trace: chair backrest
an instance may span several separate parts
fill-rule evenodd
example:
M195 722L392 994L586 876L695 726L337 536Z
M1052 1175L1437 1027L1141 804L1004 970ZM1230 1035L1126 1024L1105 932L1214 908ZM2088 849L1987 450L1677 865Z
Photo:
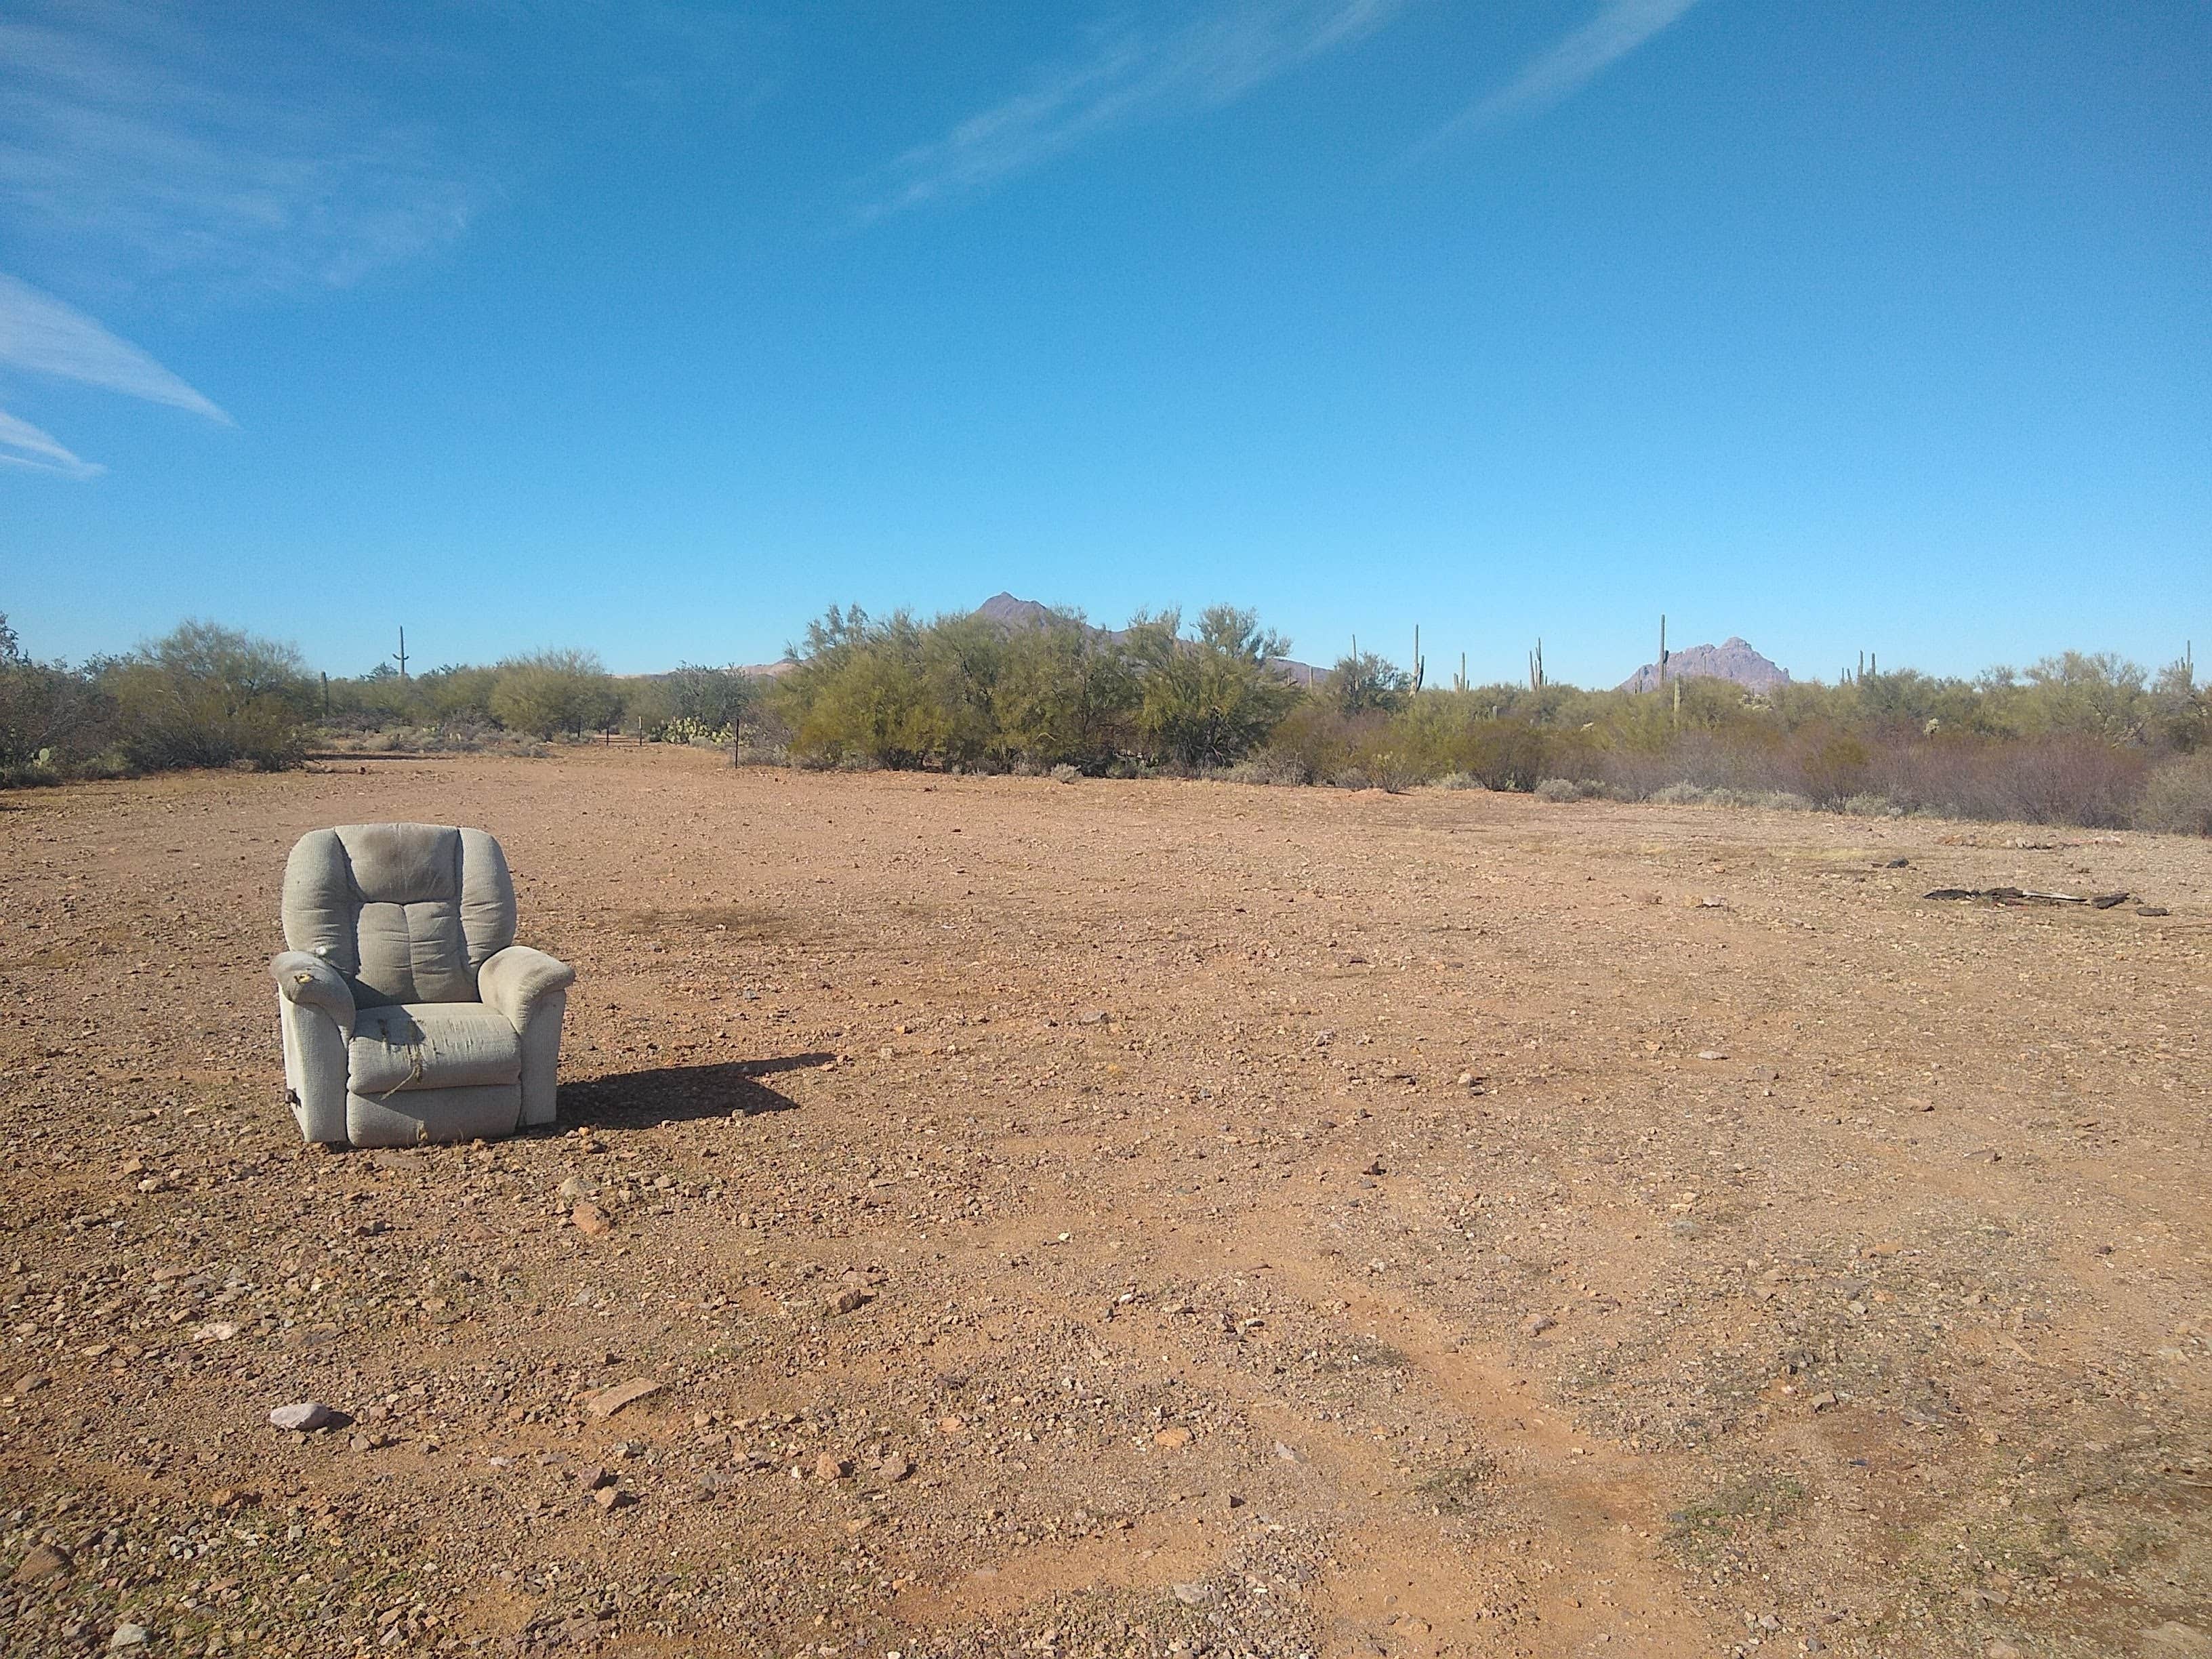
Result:
M322 957L349 981L360 1007L410 1003L477 1000L477 970L489 957L514 943L516 915L513 885L501 847L490 835L477 830L410 823L376 823L312 831L296 843L289 858L281 908L287 946Z

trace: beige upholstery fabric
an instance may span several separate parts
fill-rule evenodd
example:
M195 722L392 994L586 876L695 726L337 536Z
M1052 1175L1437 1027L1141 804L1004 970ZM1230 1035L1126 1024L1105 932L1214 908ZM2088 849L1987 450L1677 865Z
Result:
M502 1013L481 1003L421 1003L367 1011L360 1016L349 1049L348 1085L357 1094L379 1097L405 1090L520 1083L521 1065L520 1041L517 1030Z
M344 1109L348 1067L347 1039L326 1009L279 997L280 1032L293 1110L306 1141L340 1144L347 1139Z
M498 842L480 830L413 824L367 824L312 832L296 845L287 865L283 915L288 945L326 961L348 981L358 1006L474 1000L477 971L488 958L514 943L515 913L511 880Z
M346 1138L356 1147L414 1146L422 1142L498 1138L514 1133L518 1124L521 1096L519 1085L404 1091L380 1100L349 1093L345 1100Z
M289 950L272 960L288 1079L302 1133L308 1140L379 1146L496 1134L555 1120L559 1036L573 969L542 952L516 945L513 884L498 842L480 830L394 823L313 831L295 846L287 866L282 914Z

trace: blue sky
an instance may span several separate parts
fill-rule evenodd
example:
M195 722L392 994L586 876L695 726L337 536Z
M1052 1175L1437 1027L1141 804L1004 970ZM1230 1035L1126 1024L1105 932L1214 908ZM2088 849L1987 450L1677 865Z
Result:
M1647 659L1662 609L1677 645L1741 634L1802 677L1829 677L1858 653L1955 673L2079 647L2161 662L2212 641L2212 22L2203 4L1772 3L1772 0L1184 0L1182 4L683 4L660 0L192 6L18 2L0 15L0 603L34 654L81 659L203 615L294 641L331 672L366 670L404 623L417 665L581 643L622 672L772 657L830 602L965 610L1001 587L1120 623L1140 605L1250 603L1312 660L1361 643L1404 658L1419 623L1432 672L1515 678L1540 635L1553 678L1610 684Z

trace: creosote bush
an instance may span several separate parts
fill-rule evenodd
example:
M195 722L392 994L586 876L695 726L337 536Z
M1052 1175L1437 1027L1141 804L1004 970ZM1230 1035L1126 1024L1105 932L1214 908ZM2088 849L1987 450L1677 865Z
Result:
M302 754L313 702L303 660L295 648L207 622L184 623L172 634L100 665L96 675L100 689L113 700L116 737L130 768L144 771L244 763L265 770L295 765Z

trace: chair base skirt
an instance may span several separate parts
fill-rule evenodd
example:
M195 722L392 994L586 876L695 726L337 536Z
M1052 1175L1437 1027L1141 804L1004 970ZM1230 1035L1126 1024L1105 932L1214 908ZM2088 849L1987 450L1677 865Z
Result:
M356 1147L410 1146L423 1143L500 1138L514 1134L520 1122L522 1093L520 1084L403 1091L376 1099L349 1092L345 1098L348 1139Z

